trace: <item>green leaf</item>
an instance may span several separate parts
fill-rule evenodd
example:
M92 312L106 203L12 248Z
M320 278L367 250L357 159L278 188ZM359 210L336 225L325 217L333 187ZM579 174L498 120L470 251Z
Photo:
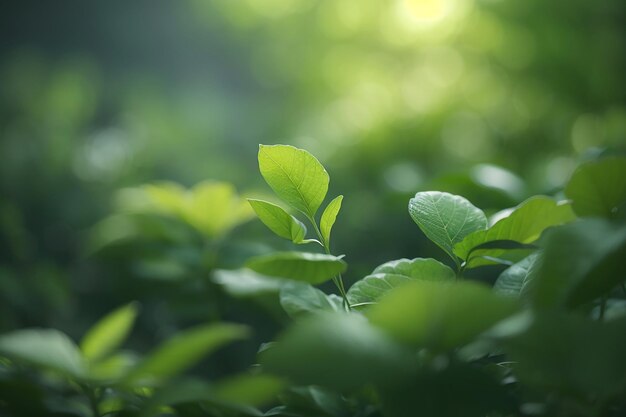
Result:
M602 219L585 219L550 231L545 240L544 255L538 264L536 276L533 280L530 289L535 305L543 307L555 307L564 306L572 308L605 294L624 280L624 275L621 273L626 255L626 225L619 226Z
M224 402L249 406L262 406L273 400L285 387L285 382L281 379L274 376L262 374L242 374L227 378L229 379L219 381L213 388L215 398Z
M573 201L573 209L580 216L597 216L611 218L624 216L618 212L625 209L626 195L626 157L609 157L597 161L593 161L582 164L573 174L565 189L565 195Z
M343 195L339 195L328 204L321 217L320 224L321 233L325 243L328 248L330 244L331 231L341 207Z
M281 288L287 281L277 278L262 275L248 269L240 269L238 270L215 270L213 277L213 282L223 287L227 294L236 298L246 298L269 294L278 294Z
M528 286L534 277L536 270L537 261L541 253L537 252L525 258L521 261L513 265L501 273L494 285L494 291L499 294L517 297L524 295L528 290Z
M260 145L258 157L260 171L266 182L279 197L291 206L313 219L328 191L329 175L317 159L307 151L286 145Z
M360 315L340 313L324 313L309 316L295 323L270 347L261 354L260 361L266 371L289 378L299 384L313 384L342 389L361 387L370 383L385 382L403 375L410 367L411 353L399 347L380 331L374 328Z
M201 359L224 345L236 340L245 338L249 330L244 326L223 323L196 327L180 333L162 344L130 372L126 379L126 383L130 385L139 385L150 384L155 381L166 379L182 372L193 365Z
M478 230L483 230L487 228L487 219L484 213L462 197L443 192L430 191L417 193L409 202L409 212L411 216L426 236L440 247L457 262L457 258L453 250L455 245L462 240L469 234Z
M81 342L80 347L84 357L88 360L93 361L101 359L107 356L120 346L126 339L131 330L137 315L138 307L138 303L131 303L117 309L103 318L86 333Z
M324 282L345 271L348 265L339 257L324 254L320 254L299 252L279 252L273 254L255 257L250 259L246 264L247 267L261 274L307 282L311 284L319 284Z
M352 285L347 294L350 304L368 304L377 302L386 293L399 286L415 280L438 281L453 281L456 276L455 272L447 266L433 259L416 258L412 260L406 259L401 259L388 262L379 266L369 275Z
M0 356L5 356L13 360L22 361L38 367L54 370L71 377L80 379L85 377L85 365L81 354L75 343L65 334L53 329L21 329L0 336Z
M395 289L382 298L379 303L371 307L366 314L374 325L378 326L399 340L416 347L425 347L437 350L446 350L466 343L499 321L514 313L519 308L515 300L497 295L484 285L469 281L461 281L450 284L437 283L425 281L415 281Z
M571 208L570 204L563 202L558 202L548 197L542 196L537 196L529 199L521 204L507 217L500 220L487 230L479 230L468 235L460 242L454 246L454 253L460 258L466 260L469 267L473 257L488 256L498 258L505 252L505 248L484 249L472 250L489 242L500 241L512 241L527 244L536 241L547 228L573 221L576 217Z
M304 224L292 216L279 206L262 200L247 199L259 218L269 229L279 236L290 240L295 243L302 242L306 234L306 228Z
M343 310L343 300L334 294L328 295L316 288L308 284L295 282L290 282L282 287L280 294L280 304L290 317L294 318L301 315L324 311L338 312Z

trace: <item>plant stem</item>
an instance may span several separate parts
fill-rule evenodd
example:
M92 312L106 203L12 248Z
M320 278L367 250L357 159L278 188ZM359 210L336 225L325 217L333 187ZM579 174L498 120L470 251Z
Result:
M351 312L351 306L348 300L347 295L341 274L333 277L333 282L338 289L343 299L344 308ZM324 248L326 254L329 255L331 254L329 244L324 238L314 218L307 215L308 220L312 224L317 235Z
M91 387L87 385L86 385L82 387L89 401L90 407L92 411L93 417L100 417L100 414L98 404L98 399L95 391L96 390Z

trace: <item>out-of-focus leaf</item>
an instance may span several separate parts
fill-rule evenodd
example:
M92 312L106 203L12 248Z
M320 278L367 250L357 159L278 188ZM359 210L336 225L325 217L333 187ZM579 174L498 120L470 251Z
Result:
M337 416L346 415L350 413L348 401L339 393L333 390L317 386L304 386L300 387L293 387L281 395L281 402L286 405L277 407L264 414L264 416L290 417Z
M84 378L86 374L84 360L76 344L65 334L53 329L22 329L0 336L0 354L14 360L23 361L38 367L55 370L73 378Z
M494 291L499 294L519 297L526 293L528 284L533 278L535 271L535 266L540 253L536 252L510 267L501 273L494 285Z
M262 374L242 374L219 381L213 388L215 398L221 401L240 405L253 406L255 407L264 405L273 400L285 387L285 382L281 379L274 376Z
M625 209L626 195L626 157L609 157L600 160L587 162L578 167L572 176L565 189L565 195L573 201L573 208L579 216L596 216L610 218L624 216L617 211Z
M286 145L260 145L258 157L260 171L266 182L279 197L291 206L313 219L328 191L329 176L320 162L307 151Z
M154 381L166 379L184 371L204 357L226 344L246 337L248 333L248 328L239 325L221 323L217 324L197 327L180 333L165 342L149 355L132 370L126 378L126 384L135 385L149 384Z
M131 303L117 309L103 318L90 329L83 338L81 342L80 347L84 357L88 360L93 361L98 360L110 354L122 344L126 339L131 330L138 312L138 305L135 303Z
M457 257L454 253L454 246L461 241L469 234L476 231L487 229L487 219L484 213L462 197L443 192L429 191L417 193L409 202L409 211L410 215L427 237L439 246L457 262Z
M574 307L603 295L624 280L624 276L621 272L626 254L626 225L619 226L601 219L586 219L553 230L546 236L544 253L537 265L536 274L529 289L536 305L542 307L556 307L561 306Z
M384 333L373 327L362 317L358 315L339 313L314 314L296 322L279 338L277 342L262 353L260 359L264 369L270 372L287 377L299 384L316 384L340 389L361 387L370 383L383 382L399 377L409 371L412 355L391 341Z
M420 281L415 281L393 290L368 310L367 315L372 323L397 339L412 346L431 348L437 350L446 350L466 343L499 321L518 311L518 304L512 299L495 294L486 286L470 281L461 281L449 284Z
M626 350L626 318L602 322L573 315L550 314L546 312L536 316L532 324L526 332L516 335L500 342L514 363L516 374L530 386L557 392L597 398L601 401L609 397L626 391L626 362L623 357Z
M348 299L351 304L368 304L377 302L383 295L397 287L413 280L438 281L453 281L456 276L455 272L447 266L433 259L416 258L412 260L406 259L401 259L388 262L379 266L369 275L353 284L347 293Z
M290 240L295 243L302 242L306 234L306 228L304 224L292 216L279 206L262 200L247 199L261 221L272 231L279 236Z
M305 314L323 311L343 311L343 302L341 298L333 294L329 295L314 287L304 283L292 282L283 286L280 292L280 304L290 317L296 317Z
M102 380L116 380L126 375L138 362L138 358L136 354L129 352L121 352L89 364L89 376L91 379Z
M339 195L328 204L321 217L320 224L320 228L322 236L327 245L329 245L331 235L331 231L341 207L343 195Z
M500 220L488 229L474 232L468 235L460 242L454 246L454 253L462 259L466 260L468 266L477 266L481 263L472 263L472 258L486 256L497 258L508 248L488 248L482 247L478 250L472 250L489 242L500 241L512 241L524 244L531 243L538 239L543 231L550 227L566 223L575 219L575 215L572 210L570 204L556 201L548 197L542 196L535 196L522 203L508 216Z
M238 270L215 270L213 277L213 282L222 286L229 295L236 298L246 298L266 294L278 294L281 288L288 281L281 279L262 275L248 269L240 269Z
M280 252L272 254L260 256L252 258L245 263L247 267L259 273L266 275L306 282L313 284L319 284L324 282L345 271L348 265L339 257L323 254L296 252Z

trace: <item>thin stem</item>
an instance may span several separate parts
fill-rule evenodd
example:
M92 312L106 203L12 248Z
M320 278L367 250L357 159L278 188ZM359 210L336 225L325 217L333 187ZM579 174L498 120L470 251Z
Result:
M97 393L96 395L95 389L87 385L83 385L83 389L89 401L90 407L92 411L93 417L100 417L100 413L99 411Z

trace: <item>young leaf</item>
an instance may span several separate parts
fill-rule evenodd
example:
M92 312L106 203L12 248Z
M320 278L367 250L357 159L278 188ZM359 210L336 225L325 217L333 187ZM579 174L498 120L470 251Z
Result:
M80 347L84 357L88 360L95 361L103 358L111 353L123 343L130 332L138 312L138 305L135 303L131 303L117 309L103 318L90 329L83 338L81 342Z
M322 236L327 246L329 246L330 242L331 231L341 207L343 195L339 195L328 204L322 215L320 222L320 227Z
M0 336L0 356L5 356L15 360L27 362L32 365L57 371L74 378L83 378L85 374L85 367L80 351L73 341L65 334L53 329L21 329Z
M335 298L326 294L320 290L308 284L296 282L291 282L284 285L280 292L280 304L290 317L294 318L303 315L323 311L332 311L336 312L343 311L342 298Z
M531 243L538 239L543 231L550 227L573 221L576 217L571 208L570 204L563 202L558 202L548 197L542 196L537 196L529 199L521 204L507 217L500 220L487 230L479 230L468 235L460 242L454 246L454 253L460 258L466 260L470 264L469 258L484 256L488 256L496 258L500 257L505 250L501 248L472 250L477 247L493 241L512 241L526 244Z
M295 243L302 242L306 234L306 228L304 224L292 216L279 206L262 200L247 199L259 218L269 229L279 236L290 240Z
M240 325L222 323L197 327L180 333L165 342L134 368L126 378L126 384L131 385L140 385L149 384L155 381L168 378L182 372L197 362L202 358L226 344L246 337L249 329Z
M456 276L454 271L447 266L433 259L416 258L412 260L406 259L401 259L388 262L379 266L369 275L352 285L347 294L350 304L368 304L377 302L383 295L397 287L413 280L438 281L453 281Z
M536 275L529 289L536 305L542 307L567 307L572 308L605 294L624 280L623 265L626 254L626 225L619 226L603 219L586 219L551 230L545 240L544 254L537 267Z
M494 285L494 291L500 294L518 297L526 293L529 284L534 277L537 260L540 255L540 252L535 252L521 261L513 265L501 273Z
M313 384L327 386L341 389L361 387L371 383L384 382L397 378L406 373L410 368L411 353L399 347L378 329L374 328L361 316L338 313L324 313L309 316L297 322L282 335L277 342L260 355L260 360L265 370L275 374L288 377L299 384Z
M347 267L346 263L339 257L329 255L312 253L296 252L279 252L274 254L260 256L252 258L246 263L247 267L257 272L265 275L302 281L312 284L320 284L345 271Z
M450 284L437 283L425 281L415 281L393 290L367 311L367 315L372 323L381 328L399 340L415 347L424 347L436 350L447 350L466 343L501 320L517 311L518 306L514 299L497 295L484 285L469 281L460 281Z
M443 192L430 191L417 193L409 202L409 212L411 216L426 236L440 247L457 262L457 258L453 250L455 245L469 234L478 230L484 230L487 226L487 219L484 213L462 197Z
M260 171L265 180L275 193L292 207L300 211L309 217L313 218L324 199L328 189L329 175L319 161L307 151L286 145L260 145L258 157Z
M625 208L626 196L626 157L609 157L597 161L593 161L582 164L573 174L565 189L565 194L568 198L573 200L574 211L580 216L597 216L611 218L619 216L618 210Z

